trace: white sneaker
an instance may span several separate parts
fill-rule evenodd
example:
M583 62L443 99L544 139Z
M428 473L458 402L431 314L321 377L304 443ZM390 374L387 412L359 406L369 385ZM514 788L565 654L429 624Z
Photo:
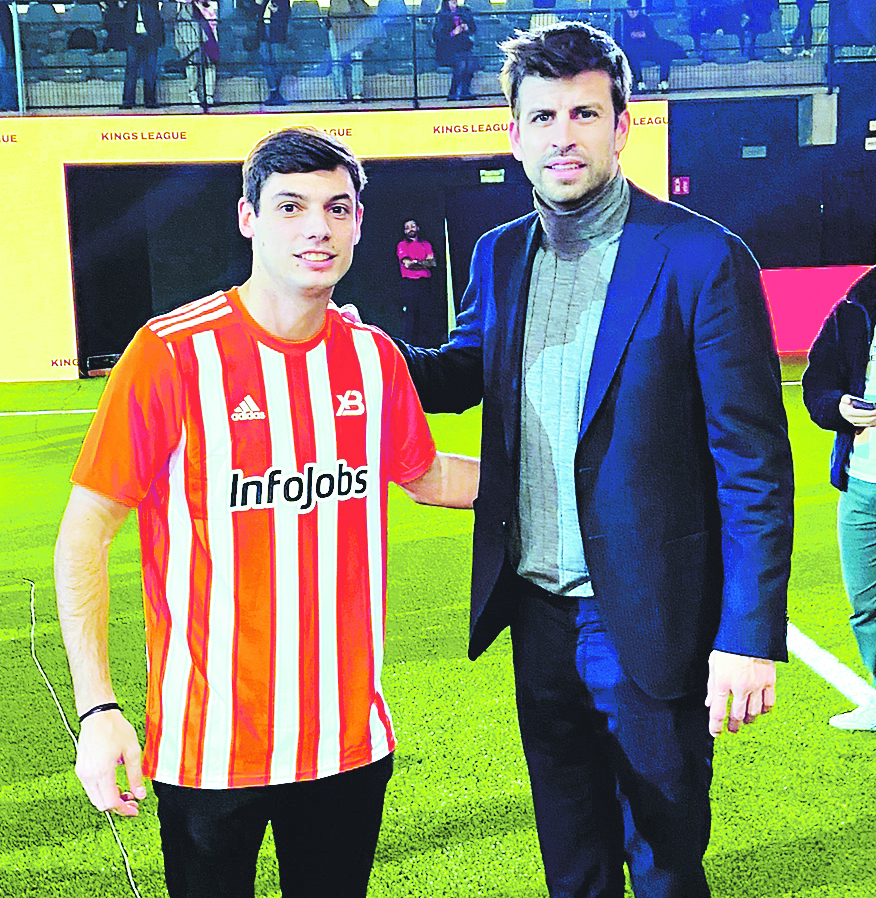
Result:
M813 50L805 49L800 52L799 56L802 58L811 58L813 55Z
M666 91L669 87L669 81L667 80L663 80L659 82L658 86L661 91Z
M637 85L637 89L642 92L647 91L647 84L643 81L639 81Z
M852 711L833 716L829 721L830 725L839 729L847 730L876 731L876 700L860 706Z

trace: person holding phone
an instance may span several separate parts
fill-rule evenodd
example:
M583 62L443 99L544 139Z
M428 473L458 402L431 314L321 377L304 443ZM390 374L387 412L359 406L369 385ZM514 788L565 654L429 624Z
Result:
M821 428L837 432L831 462L830 482L840 491L837 525L843 581L853 609L850 619L863 661L872 677L876 678L876 578L872 575L876 565L876 388L876 269L875 265L851 286L845 298L836 305L825 322L810 351L808 366L803 376L803 399L813 421ZM875 701L830 718L831 725L841 729L876 731L876 705Z

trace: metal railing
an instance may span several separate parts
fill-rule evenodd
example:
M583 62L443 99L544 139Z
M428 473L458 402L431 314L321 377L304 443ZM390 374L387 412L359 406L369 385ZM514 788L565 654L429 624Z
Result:
M433 31L435 15L427 0L412 10L401 0L379 0L372 17L335 19L314 0L293 0L285 42L271 43L260 38L259 7L229 8L218 20L219 61L214 64L197 51L187 57L181 51L174 1L163 3L165 41L157 50L157 102L163 109L192 105L192 70L198 80L197 105L231 108L259 106L269 98L268 74L279 80L282 102L332 107L349 101L400 106L437 105L448 96L451 68L437 59ZM876 57L876 48L832 45L828 0L820 0L813 9L811 38L799 27L797 3L785 0L761 26L752 26L741 2L723 7L723 18L702 21L694 5L675 8L676 0L651 0L651 16L662 39L674 47L667 79L647 52L640 54L642 91L709 95L717 91L800 86L833 86L832 67L846 60ZM127 58L118 37L118 22L107 15L107 4L79 2L70 5L30 3L25 11L13 5L15 81L17 110L109 109L121 105ZM587 0L556 0L553 8L534 8L530 0L507 0L499 5L486 0L467 0L476 24L473 51L477 69L471 86L474 96L496 102L501 96L497 76L503 57L497 45L517 30L556 19L587 20L621 38L620 19L627 4L616 0L593 7Z

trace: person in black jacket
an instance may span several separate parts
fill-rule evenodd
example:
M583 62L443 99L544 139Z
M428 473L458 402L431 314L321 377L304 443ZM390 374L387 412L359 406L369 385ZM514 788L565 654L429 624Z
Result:
M265 0L258 7L259 22L258 29L260 55L264 68L269 94L265 105L285 105L287 101L281 94L281 85L283 74L282 64L276 57L277 48L286 43L290 12L290 0Z
M803 399L812 419L819 427L836 432L831 462L830 482L840 491L837 528L843 579L853 610L850 621L864 663L871 675L876 676L876 552L876 415L876 347L873 342L876 319L876 270L875 266L853 284L846 296L831 312L810 350L808 366L803 376ZM854 710L831 718L831 726L851 730L876 730L876 703L865 703Z
M656 63L659 67L659 90L668 90L671 64L673 58L681 58L685 56L684 50L676 43L662 38L658 33L652 20L642 9L642 0L628 0L628 9L624 11L620 19L620 42L629 62L633 77L633 83L639 92L647 89L642 72L643 61L647 60Z
M157 86L158 52L164 41L164 24L160 14L158 0L128 0L124 10L124 25L127 57L124 80L122 108L131 108L135 105L137 81L142 73L144 89L144 105L148 108L157 108Z
M475 20L470 10L458 4L457 0L443 0L433 30L436 49L436 58L439 65L449 65L452 70L451 84L448 96L448 100L465 100L474 98L471 89L471 82L477 65L472 52L474 44L472 35L476 30Z

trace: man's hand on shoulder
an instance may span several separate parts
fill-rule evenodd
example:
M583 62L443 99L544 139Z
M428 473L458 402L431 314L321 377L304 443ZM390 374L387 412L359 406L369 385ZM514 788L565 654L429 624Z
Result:
M726 719L728 732L735 733L743 723L750 723L760 715L770 711L776 702L776 682L775 661L727 653L715 649L709 657L709 673L706 704L710 709L709 730L713 737L720 736Z
M122 816L138 816L138 800L143 799L146 794L141 768L141 751L135 730L117 709L91 715L83 721L77 747L76 773L93 805L100 811L111 811ZM116 782L116 767L123 763L130 792L123 792Z

